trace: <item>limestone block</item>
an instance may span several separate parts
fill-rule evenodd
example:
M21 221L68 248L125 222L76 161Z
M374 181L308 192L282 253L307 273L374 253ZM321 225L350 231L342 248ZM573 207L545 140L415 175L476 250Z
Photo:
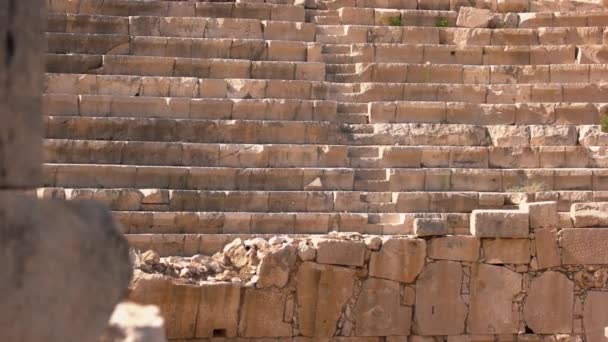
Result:
M402 305L400 294L400 284L392 281L370 278L363 282L362 289L354 308L354 312L355 336L379 336L383 335L394 336L404 336L409 335L412 317L412 308L407 306Z
M207 19L203 18L173 17L164 17L159 19L159 31L161 36L172 37L184 37L199 38L204 37Z
M365 243L358 241L336 240L322 239L314 241L315 248L317 249L317 262L323 264L330 264L352 266L362 266L364 262L365 252Z
M0 312L0 324L4 327L0 332L0 341L58 341L95 340L103 331L115 306L126 293L132 271L129 260L127 242L114 225L111 217L104 206L91 202L65 202L57 200L40 200L15 193L5 192L0 195L0 247L3 254L5 276L0 279L0 287L3 293L3 302ZM49 322L49 312L53 312L53 321ZM84 308L75 313L73 307ZM93 289L97 296L89 295ZM93 271L104 268L104 272ZM41 311L41 302L45 308Z
M241 292L240 285L227 283L221 284L206 284L200 287L200 304L198 308L195 337L200 338L206 338L213 337L215 332L220 331L227 337L233 337L237 335L238 314Z
M447 223L444 219L440 218L415 218L413 224L414 234L418 236L428 236L447 235L448 231Z
M4 4L2 10L2 19L0 25L0 36L4 37L5 42L0 51L0 93L3 97L0 101L0 143L2 150L0 157L0 188L13 188L35 187L40 183L42 155L41 141L43 125L40 115L42 111L41 101L44 69L44 61L43 54L46 48L44 32L46 25L46 7L42 1L31 0Z
M491 11L486 9L481 9L470 7L460 7L456 25L460 27L473 28L484 28L488 26L490 19L490 15Z
M469 307L469 314L467 321L468 332L474 334L512 334L517 333L520 319L518 311L513 311L513 302L515 298L522 290L522 275L509 270L504 267L481 264L474 264L471 269L471 293Z
M560 244L562 248L562 263L573 265L598 264L603 264L608 263L608 255L604 247L608 240L608 230L603 229L585 228L567 228L561 230L561 237Z
M605 309L608 304L608 293L600 291L589 291L584 302L583 322L585 329L585 336L587 341L592 342L599 342L607 340L604 334L604 329L608 324L608 313Z
M535 241L534 239L537 260L539 269L561 266L561 260L556 230L549 228L544 228L542 229L535 229L534 233Z
M275 40L294 41L311 42L315 42L315 25L311 23L278 21L263 21L263 40Z
M263 39L262 29L262 25L260 21L255 19L222 18L221 18L207 19L207 22L205 32L205 38L233 38L237 37L241 39Z
M483 256L487 264L528 264L530 261L530 240L526 239L495 239L491 240L487 239L482 242L483 252Z
M307 47L306 43L302 42L288 41L268 41L268 60L275 61L307 61Z
M576 203L571 206L570 216L572 217L574 223L574 227L608 227L608 203L600 202L595 203Z
M340 22L344 25L374 25L374 9L368 8L344 7L340 9L339 8L338 13L340 17Z
M418 9L427 10L449 10L450 8L450 1L448 0L418 0Z
M461 288L463 273L460 263L449 261L439 261L434 263L428 264L416 282L416 297L414 322L414 330L417 334L424 335L455 335L464 333L467 313L467 307L461 296Z
M274 287L281 288L285 286L289 279L289 274L296 261L295 247L288 245L274 252L270 253L263 258L262 259L258 268L258 274L259 278L256 284L258 288Z
M524 320L528 327L538 334L571 333L573 328L574 284L564 274L550 271L544 273L540 276L531 280L530 287L524 307Z
M518 13L519 19L519 23L518 28L528 28L549 27L553 27L553 13L547 12L529 12L527 13Z
M457 261L476 262L479 258L480 240L474 237L470 236L452 235L454 236L448 236L430 239L427 245L427 256L432 259L450 260Z
M380 250L372 253L370 261L370 269L369 273L371 277L375 277L409 283L414 281L424 266L424 262L426 253L426 241L419 239L401 239L391 238L384 242Z
M151 305L145 306L127 302L124 302L117 305L111 317L107 328L102 337L100 337L99 342L166 342L164 324L164 320L160 314L158 307Z
M557 202L536 202L534 203L526 203L520 204L519 209L529 213L530 228L542 228L549 227L553 228L558 226Z
M529 224L528 213L522 211L502 210L474 210L471 215L471 235L478 237L516 238L527 238L529 234Z
M300 333L304 336L310 336L327 337L334 336L337 322L341 315L344 306L353 294L355 270L347 268L322 265L310 262L305 262L298 268L296 289L297 293L298 311Z
M292 325L284 322L284 315L287 295L283 293L249 289L247 289L243 297L243 302L240 313L239 332L239 336L246 337L286 337L292 335Z

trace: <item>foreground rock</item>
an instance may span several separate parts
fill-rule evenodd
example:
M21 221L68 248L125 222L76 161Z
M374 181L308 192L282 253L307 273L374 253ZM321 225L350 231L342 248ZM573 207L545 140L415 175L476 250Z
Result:
M108 327L99 342L166 342L164 327L164 321L160 314L159 309L154 306L144 306L132 303L126 302L118 305L112 315Z
M0 341L46 341L50 342L95 341L103 331L115 306L126 293L132 272L126 240L115 228L110 214L103 206L90 202L41 201L21 195L2 193L0 199L0 250L3 271L0 280Z

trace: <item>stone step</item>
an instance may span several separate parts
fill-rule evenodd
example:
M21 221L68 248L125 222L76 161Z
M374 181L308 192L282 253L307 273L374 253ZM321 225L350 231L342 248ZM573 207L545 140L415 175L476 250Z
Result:
M336 25L340 23L340 20L338 16L316 16L310 20L310 22L319 25Z
M350 54L323 54L322 57L323 62L333 64L344 64L353 63L354 59L353 58Z
M238 59L254 61L284 61L307 62L308 43L293 41L268 41L257 39L207 38L187 38L165 37L134 36L110 34L53 33L47 33L48 52L55 54L123 55L169 57L196 58L207 59L211 58L228 59Z
M135 165L218 167L250 167L254 168L277 167L382 168L421 168L428 167L451 168L463 167L472 168L608 168L608 147L586 146L485 147L453 146L365 146L327 145L236 144L130 141L48 139L44 140L45 163L81 163Z
M432 146L486 146L509 147L550 146L608 146L608 133L600 132L600 126L588 125L579 126L569 125L495 125L437 124L416 123L404 124L343 124L309 121L220 120L152 118L144 117L96 117L46 116L45 121L47 138L55 139L116 140L169 142L262 144L317 144L367 146L371 145Z
M176 87L186 91L173 96L168 85L184 82L183 77L149 77L117 75L67 74L47 73L45 77L45 94L121 95L126 96L160 96L222 98L243 99L275 99L318 100L363 103L379 101L420 101L486 103L491 104L511 104L528 102L539 103L545 102L608 103L608 83L587 83L492 84L488 85L481 84L391 83L347 83L315 82L303 80L209 79L187 78L187 83Z
M323 44L321 52L324 54L346 54L350 53L351 49L351 45L341 45L327 44Z
M527 203L540 199L550 199L558 203L558 210L568 213L571 205L582 201L606 199L608 194L604 191L597 191L523 192L497 192L487 193L465 192L376 192L310 191L300 192L278 191L210 191L122 188L112 189L79 188L39 188L36 195L40 198L51 198L73 200L97 200L107 205L114 211L140 212L160 212L159 216L179 215L181 213L191 213L214 212L219 215L236 216L240 213L295 213L324 214L325 217L343 214L360 214L345 216L353 218L359 217L359 223L385 223L402 224L411 221L412 216L441 214L453 216L448 222L457 227L468 227L468 214L477 209L510 209L521 203ZM148 215L141 213L139 217Z
M47 94L43 96L44 114L51 116L115 117L150 117L184 119L258 120L277 121L319 121L340 122L337 118L337 103L333 101L323 101L279 99L237 99L215 98L188 98L199 95L199 88L192 84L180 84L172 82L156 88L151 84L152 89L141 88L137 86L129 88L125 85L124 92L131 91L136 96L108 95L89 95ZM157 97L144 95L170 95L173 97ZM112 88L106 88L105 91L112 92ZM183 83L191 80L184 78Z
M338 103L337 110L338 112L347 113L355 113L360 112L358 113L368 112L368 104L356 103Z
M160 76L176 76L210 78L267 79L325 81L325 65L321 63L269 61L255 61L235 59L215 59L146 56L73 54L48 54L47 59L47 71L55 73L81 73L115 75Z
M48 9L50 13L65 14L99 15L118 16L131 16L182 17L234 18L243 18L263 20L276 20L300 22L305 21L305 9L301 6L272 4L266 3L201 2L183 1L160 1L156 0L148 1L106 0L102 2L95 0L81 0L77 1L51 1Z
M608 190L608 169L562 169L558 168L534 169L472 169L452 168L424 169L396 169L390 168L376 169L322 168L237 168L142 166L74 164L44 164L44 187L55 187L126 188L124 187L196 190L225 190L322 191L368 191L372 192L437 191L524 192L529 190L558 191L566 190L601 191Z

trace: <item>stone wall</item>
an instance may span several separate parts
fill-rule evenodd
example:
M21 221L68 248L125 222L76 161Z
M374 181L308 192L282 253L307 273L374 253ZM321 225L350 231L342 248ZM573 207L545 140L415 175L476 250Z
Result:
M522 204L518 210L475 210L471 222L471 235L443 235L440 220L418 220L415 224L417 236L398 236L386 237L341 233L315 237L274 237L267 241L259 238L246 241L235 240L212 258L199 255L189 258L160 258L152 251L142 254L130 297L138 302L158 304L167 320L168 338L181 341L208 341L213 337L234 338L239 341L408 341L533 341L602 341L608 320L607 304L608 256L605 252L608 241L608 231L597 227L608 226L607 203L590 203L573 205L570 215L573 228L559 228L556 202Z

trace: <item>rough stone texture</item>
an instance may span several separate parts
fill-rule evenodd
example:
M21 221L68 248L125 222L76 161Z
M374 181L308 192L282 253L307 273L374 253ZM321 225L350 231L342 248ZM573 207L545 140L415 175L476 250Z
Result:
M296 248L289 245L267 255L260 263L258 271L259 279L257 283L257 287L264 288L274 286L279 288L283 287L288 283L290 271L296 261Z
M540 276L531 280L530 287L524 307L524 319L526 323L535 333L540 334L571 333L573 328L573 320L574 284L563 274L556 272L549 271L544 273Z
M406 283L412 282L423 269L426 252L426 244L424 240L416 239L390 239L384 242L379 252L373 252L371 256L369 270L370 276L380 278L388 279Z
M543 229L536 229L534 233L535 237L534 242L535 242L536 258L538 263L538 267L541 269L559 266L561 265L561 259L557 234L555 230L548 228Z
M365 244L360 241L330 240L321 240L315 242L315 244L317 251L316 259L318 263L329 264L352 266L359 266L363 265L365 254Z
M448 231L447 223L442 219L424 219L416 218L413 223L414 230L414 234L418 236L430 236L447 235Z
M266 291L246 290L243 299L243 303L239 326L239 335L245 337L284 337L292 335L291 324L283 322L287 296L283 293L278 292Z
M481 264L474 264L471 269L471 294L469 308L469 314L467 321L468 332L474 334L513 334L517 332L519 323L520 316L518 311L513 311L513 302L515 298L522 290L522 276L504 267Z
M43 201L13 193L2 192L0 198L0 248L2 252L3 272L4 276L0 277L0 290L4 296L0 308L0 341L92 341L100 335L107 324L114 307L125 294L132 272L129 260L127 242L115 227L109 214L102 205L91 202L64 202L56 200ZM52 312L52 322L48 319Z
M489 240L487 239L482 242L483 251L483 255L486 263L493 264L528 264L530 261L530 240L526 239L495 239Z
M562 248L562 263L566 265L571 264L604 264L608 263L608 252L605 247L608 240L608 230L603 229L583 228L568 228L561 230L561 240L560 244Z
M321 265L309 262L305 262L300 267L297 274L297 300L299 313L300 331L303 336L308 336L329 337L334 336L337 322L340 317L343 307L353 294L355 270L340 267Z
M571 206L571 216L575 227L608 227L608 203L576 203Z
M461 296L462 270L461 264L457 262L445 261L440 261L427 265L419 277L416 283L416 307L414 319L415 320L414 331L421 335L456 335L464 333L467 313L467 307Z
M158 308L152 305L144 306L129 302L125 302L117 305L110 319L109 324L99 342L166 342L167 340L165 336L164 321Z
M42 143L41 97L43 85L45 41L43 33L46 23L46 6L43 0L29 0L27 1L4 1L0 6L0 35L2 42L0 49L0 123L0 188L22 188L38 186L41 182Z
M200 298L200 304L198 307L195 336L198 338L206 338L213 337L215 333L219 332L226 337L233 337L237 335L238 314L241 296L241 289L239 284L233 284L219 283L217 284L209 284L209 286L201 287Z
M520 205L520 209L529 212L530 228L534 229L539 228L554 228L558 226L559 218L557 210L557 202L535 202L533 203L525 203Z
M399 283L387 280L370 278L363 282L362 289L354 309L355 332L357 336L404 336L409 335L412 317L412 311L411 307L403 306L400 297L400 288Z
M471 215L470 226L472 235L478 237L513 238L527 238L529 234L529 224L528 213L522 211L500 210L474 210Z
M584 302L583 322L585 329L585 337L588 342L599 342L607 340L604 334L604 328L608 326L608 312L606 308L608 305L608 292L593 291L589 291Z
M475 8L471 7L461 7L459 11L456 25L460 27L473 28L483 28L487 27L490 21L490 16L491 14L490 10L480 9Z
M427 254L428 258L437 259L473 262L479 260L480 240L471 236L448 236L432 239L427 243Z

